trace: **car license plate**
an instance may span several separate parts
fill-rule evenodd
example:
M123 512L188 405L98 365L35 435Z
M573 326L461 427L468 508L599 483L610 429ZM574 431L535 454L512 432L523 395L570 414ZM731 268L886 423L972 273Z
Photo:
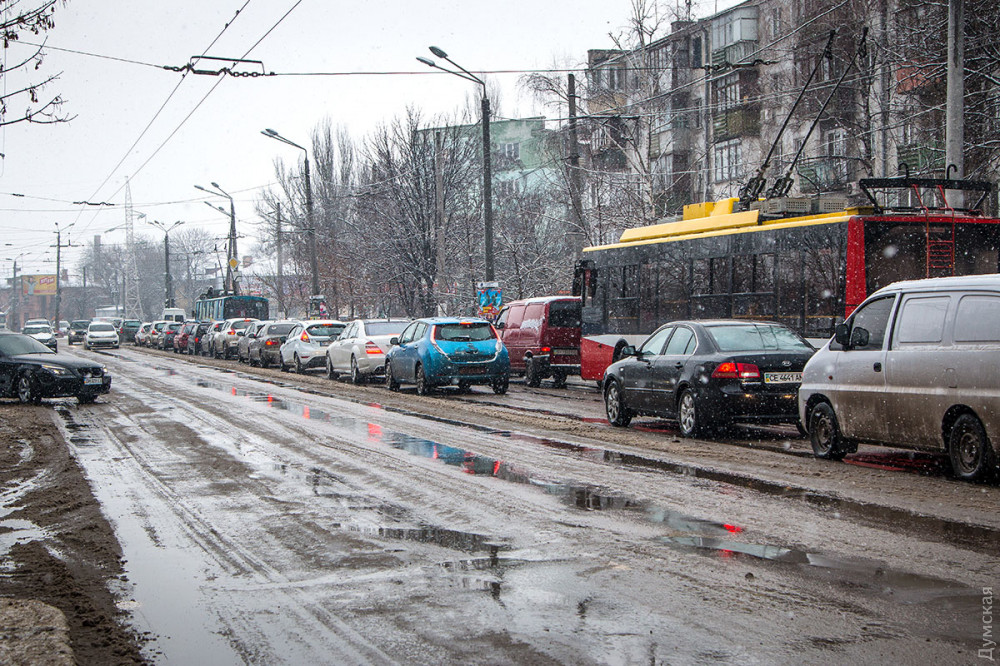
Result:
M579 356L579 350L575 348L554 348L552 354L560 356Z
M84 377L84 385L98 385L102 384L102 377Z
M459 368L459 375L476 375L484 373L484 368L481 366L468 366Z
M796 372L768 373L764 372L764 382L768 384L801 383L802 377L802 372Z

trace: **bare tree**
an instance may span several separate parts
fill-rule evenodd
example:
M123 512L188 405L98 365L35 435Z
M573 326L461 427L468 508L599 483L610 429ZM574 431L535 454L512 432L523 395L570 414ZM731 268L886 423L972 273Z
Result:
M37 80L32 79L42 66L44 46L40 44L26 57L0 70L0 79L4 79L14 73L23 74L24 83L15 83L9 86L5 83L3 92L0 96L0 126L24 122L48 124L72 120L62 112L63 99L59 95L47 96L42 91L58 78L59 74L43 76ZM2 3L4 12L0 21L0 37L6 50L14 42L20 41L22 34L27 33L37 36L54 28L53 14L58 0L40 0L27 4L25 0L8 0ZM27 102L23 112L11 111L10 106Z

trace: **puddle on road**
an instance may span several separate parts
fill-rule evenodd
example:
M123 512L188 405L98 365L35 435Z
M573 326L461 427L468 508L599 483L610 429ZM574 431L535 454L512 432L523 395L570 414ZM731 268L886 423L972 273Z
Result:
M0 520L0 557L6 558L10 550L14 545L44 540L51 536L48 531L39 527L30 521L22 519L12 519ZM0 565L0 570L5 570L6 566ZM6 563L8 567L12 563Z
M853 520L878 529L888 529L902 534L919 533L925 538L980 552L993 553L1000 538L1000 530L847 499L729 471L709 469L688 464L519 433L479 424L471 424L454 419L428 415L366 401L345 399L350 402L435 422L472 429L485 434L509 438L570 453L586 459L618 466L645 468L735 486L770 495L800 500L846 519ZM460 464L467 473L488 474L507 480L525 479L519 482L550 488L551 493L564 495L569 502L586 509L619 508L648 510L644 503L608 493L605 489L568 486L562 482L536 479L527 471L513 468L510 464L456 449L444 457L446 464ZM304 403L284 401L268 393L248 391L217 382L194 380L199 387L221 390L300 415L307 419L327 421L341 427L350 427L359 423L356 419L335 416ZM902 466L912 459L914 465L933 465L934 455L889 453L855 454L856 464ZM403 449L408 436L393 432L394 441L384 441ZM415 442L411 448L423 455L436 444ZM295 390L301 390L298 386L247 376L251 379ZM318 391L304 390L308 394L330 397ZM721 523L710 524L729 532ZM369 424L377 433L381 426ZM453 448L437 444L443 451Z

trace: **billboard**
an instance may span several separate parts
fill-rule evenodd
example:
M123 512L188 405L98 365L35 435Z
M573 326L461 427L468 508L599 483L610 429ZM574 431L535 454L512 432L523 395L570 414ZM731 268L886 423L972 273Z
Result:
M499 313L500 308L502 304L502 291L498 282L476 282L477 294L477 315L481 317L492 321Z
M21 293L28 296L32 295L47 296L56 294L56 274L43 274L41 275L23 275L19 276L21 283Z

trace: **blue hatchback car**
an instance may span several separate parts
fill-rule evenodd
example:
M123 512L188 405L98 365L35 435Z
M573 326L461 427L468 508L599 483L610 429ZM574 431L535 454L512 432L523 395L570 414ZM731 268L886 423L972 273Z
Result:
M510 368L508 352L491 323L479 318L435 317L418 319L410 323L398 337L391 340L392 347L386 356L385 371L387 385L390 390L397 390L402 383L415 383L419 395L426 395L434 386L455 385L464 390L474 384L489 385L496 394L505 394L508 388Z

